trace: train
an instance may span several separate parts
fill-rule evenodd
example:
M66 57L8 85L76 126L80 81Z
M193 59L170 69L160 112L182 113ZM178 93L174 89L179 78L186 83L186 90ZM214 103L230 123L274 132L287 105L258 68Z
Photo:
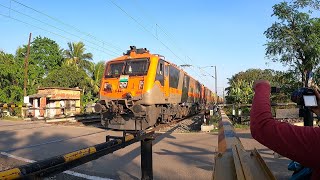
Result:
M167 123L175 119L181 118L198 113L210 103L217 103L221 101L221 97L219 97L209 89L189 75L176 65L166 60L164 56L157 54L152 54L145 48L138 49L134 46L130 46L130 49L125 52L122 56L109 61L106 63L99 93L99 100L94 107L95 111L101 113L101 123L105 128L119 130L144 130L148 128L153 127L161 123Z

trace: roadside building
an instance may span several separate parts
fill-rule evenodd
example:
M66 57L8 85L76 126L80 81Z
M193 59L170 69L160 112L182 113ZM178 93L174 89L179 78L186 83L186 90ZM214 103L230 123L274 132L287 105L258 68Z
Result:
M38 92L35 94L29 95L29 102L31 106L28 111L25 116L50 118L68 115L80 114L80 99L81 89L77 88L72 88L50 87L43 87L38 89Z

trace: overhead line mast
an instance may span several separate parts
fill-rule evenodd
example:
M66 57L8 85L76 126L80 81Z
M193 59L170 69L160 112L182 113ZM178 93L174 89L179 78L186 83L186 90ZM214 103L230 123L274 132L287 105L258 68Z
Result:
M28 73L28 59L30 51L30 45L32 33L30 33L29 36L28 44L27 48L27 52L25 57L24 72L24 96L27 96L27 89Z

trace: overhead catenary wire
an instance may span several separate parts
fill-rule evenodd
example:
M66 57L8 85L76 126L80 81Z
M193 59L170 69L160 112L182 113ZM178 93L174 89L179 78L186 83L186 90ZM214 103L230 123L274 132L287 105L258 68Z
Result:
M90 37L97 41L101 42L104 46L105 45L109 46L120 52L122 52L121 48L120 47L116 45L102 40L96 37L89 33L85 32L74 26L66 23L62 21L57 18L51 16L36 9L22 3L16 0L11 0L10 2L12 1L26 8L31 9L31 10L36 12L49 18L63 25L73 29L78 32L85 35Z
M189 59L191 64L194 62L187 54L184 49L177 45L176 41L173 35L170 34L169 31L158 23L157 22L152 16L151 14L147 14L147 13L142 7L138 5L139 3L137 0L135 4L134 2L135 7L136 7L140 10L138 11L144 13L145 16L143 16L148 18L146 19L148 19L155 22L155 26L157 35L157 38L159 33L158 29L166 36L168 40L170 40L172 45L177 49L183 53L185 56L186 54L186 59Z
M140 6L138 1L134 2L136 3L133 3L138 10L138 11L143 13L145 18L143 19L150 19L148 20L154 24L155 24L155 29L157 41L160 38L158 29L166 36L168 40L170 40L172 45L186 56L186 60L189 60L189 62L185 64L192 64L193 64L194 60L191 59L183 49L178 46L175 39L165 28L160 25L156 21L152 16L152 15L146 13L146 11ZM201 79L203 79L202 77L206 77L203 75L201 75L203 72L208 75L212 77L214 77L213 75L207 72L207 71L196 66L196 68L192 67L192 70L195 71L199 71L200 73L201 76L201 77L200 77L197 72L197 76ZM153 20L155 23L152 22ZM208 77L207 75L206 78ZM183 62L185 63L185 61Z
M96 46L100 48L96 48L92 46L86 45L88 47L109 55L113 57L115 57L116 52L110 50L91 41L85 39L79 36L60 28L43 21L31 16L19 11L12 8L11 1L16 3L22 6L47 17L65 26L67 26L80 33L92 38L92 40L98 41L102 43L110 45L112 47L117 50L123 52L116 46L111 44L104 41L100 40L91 34L83 31L76 27L66 23L58 19L40 11L22 3L16 0L10 0L10 7L0 4L3 7L9 9L9 16L5 15L1 15L3 16L28 25L39 29L50 33L68 40L74 40L72 39L64 36L56 32L51 31L35 25L14 17L12 17L12 11L32 19L39 22L70 35L78 38L95 46ZM142 23L137 20L118 5L112 0L109 1L113 2L111 3L117 7L129 17L134 21L147 32L149 33L156 39L179 60L184 63L188 63L186 61L181 58L165 43L155 35L146 28ZM173 41L173 39L171 35L164 30L160 25L156 24L156 28L159 28L169 39ZM194 68L192 68L192 70L199 79L200 81L202 76L202 75L196 72L198 70ZM192 61L190 57L188 56L187 56L190 61ZM111 53L104 51L106 50L111 52Z
M138 10L140 12L144 13L144 18L142 19L149 19L152 24L154 24L156 33L156 37L159 38L159 34L158 29L160 29L164 34L171 42L171 43L173 46L184 54L186 54L185 51L180 48L175 41L175 38L171 35L170 34L166 29L161 26L157 22L152 16L153 15L148 14L142 7L143 6L140 6L138 1L135 1L135 3L133 3ZM193 61L187 56L189 59L191 64Z
M117 4L113 1L115 0L110 0L110 2L120 10L127 16L131 19L142 28L142 29L150 34L158 41L168 50L177 58L182 62L186 64L188 63L181 58L169 47L155 35L151 32L141 23L135 18L132 16L125 10ZM194 70L193 70L196 74L196 76L200 77L200 75Z
M55 29L59 30L70 35L78 38L82 40L83 41L90 43L96 46L111 52L112 53L114 54L112 55L108 53L108 55L115 56L119 54L115 52L107 49L102 46L99 45L91 41L85 39L79 36L62 29L52 25L43 21L26 14L6 6L2 4L0 4L0 6L1 6L10 10L27 17L37 21L41 23L51 27ZM10 16L11 18L11 15Z
M52 34L60 37L67 40L72 41L73 41L73 39L66 37L58 33L53 32L48 30L35 25L29 23L13 17L11 16L5 15L0 13L0 16L4 16L3 17L11 19L21 23L25 24L29 26L31 26L35 28L39 29L43 31L45 31ZM113 57L115 56L110 54L109 53L104 51L91 46L85 45L90 48L101 52L109 55Z

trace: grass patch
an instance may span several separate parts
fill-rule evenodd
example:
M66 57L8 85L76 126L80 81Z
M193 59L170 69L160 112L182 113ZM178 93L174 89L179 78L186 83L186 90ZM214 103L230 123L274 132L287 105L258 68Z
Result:
M218 124L213 126L215 126L216 127L209 132L214 133L220 132L219 131Z
M237 123L233 125L234 127L234 129L239 129L243 130L250 129L250 126L245 124L237 124Z
M218 126L219 128L219 122L221 119L221 115L219 114L213 114L215 115L211 116L210 117L208 120L208 125L213 125L214 127L214 129L209 132L217 132L219 131Z
M5 116L0 119L0 120L4 120L15 121L22 121L23 119L16 116Z

